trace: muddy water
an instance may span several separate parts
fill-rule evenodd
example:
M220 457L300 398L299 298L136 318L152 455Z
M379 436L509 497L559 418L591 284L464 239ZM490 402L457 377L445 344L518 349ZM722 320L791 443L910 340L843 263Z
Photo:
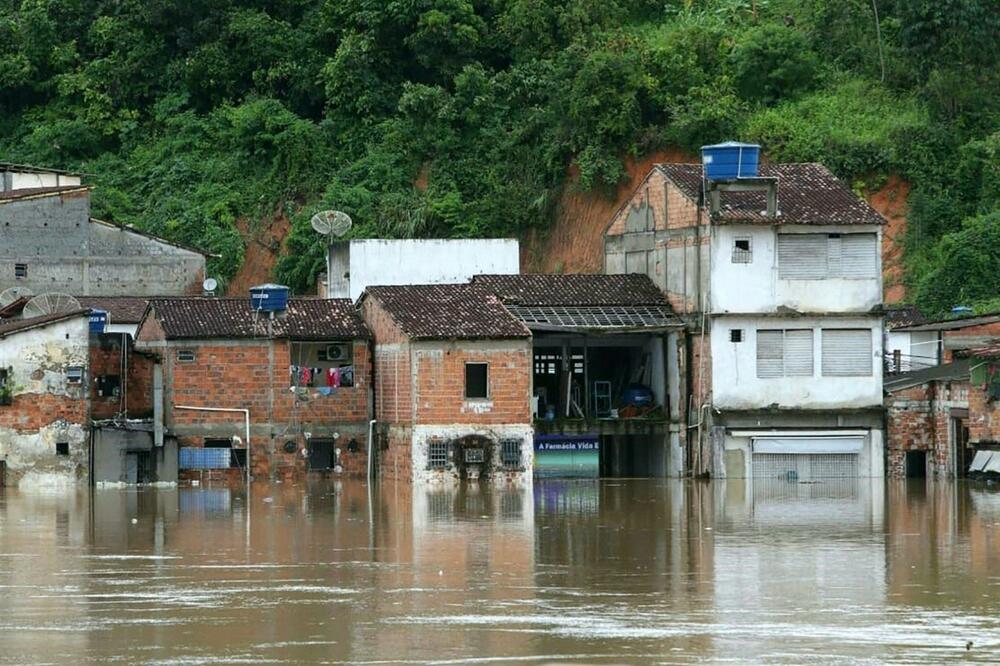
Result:
M228 663L685 663L697 661L816 663L1000 660L1000 492L964 484L887 484L865 481L809 485L641 481L547 482L523 492L442 492L389 484L369 490L360 482L253 487L248 538L246 495L221 488L102 490L65 495L28 494L7 489L0 497L0 663L88 663L205 664Z

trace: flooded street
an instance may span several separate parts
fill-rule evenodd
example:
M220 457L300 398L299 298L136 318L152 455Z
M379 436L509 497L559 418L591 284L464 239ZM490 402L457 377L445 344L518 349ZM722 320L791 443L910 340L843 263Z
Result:
M213 488L83 490L67 495L4 491L0 498L0 663L242 663L687 663L696 661L794 663L1000 660L1000 492L965 484L848 481L819 484L667 481L542 481L526 491L440 491L389 483L369 489L358 480L297 486L257 485L252 490L249 535L245 492Z

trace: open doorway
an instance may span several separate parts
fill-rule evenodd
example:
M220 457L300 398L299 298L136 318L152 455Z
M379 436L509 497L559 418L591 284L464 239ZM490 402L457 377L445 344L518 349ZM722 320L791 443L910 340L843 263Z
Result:
M325 471L333 469L336 465L336 451L333 439L311 439L309 442L309 471Z
M967 477L969 467L975 454L975 450L969 447L969 430L966 418L960 418L954 417L951 419L952 425L952 440L954 444L955 468L955 476L959 478Z
M905 461L905 468L906 478L922 478L926 477L927 467L927 451L923 450L911 450L906 452Z

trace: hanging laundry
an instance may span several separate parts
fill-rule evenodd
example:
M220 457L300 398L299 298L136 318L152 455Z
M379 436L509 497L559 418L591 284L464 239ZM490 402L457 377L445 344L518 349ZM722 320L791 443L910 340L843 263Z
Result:
M338 374L336 368L328 368L326 371L326 383L327 387L335 388L339 386L338 378L339 380Z
M307 386L311 385L312 377L312 370L307 367L302 367L300 379L303 386Z

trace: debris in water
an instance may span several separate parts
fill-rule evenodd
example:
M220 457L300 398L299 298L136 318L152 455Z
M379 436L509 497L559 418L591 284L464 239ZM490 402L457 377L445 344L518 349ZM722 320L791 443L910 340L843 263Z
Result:
M973 646L973 641L969 640L966 644L966 648L967 652L969 649L970 651Z
M132 518L131 521L132 524L137 524L138 522L137 518Z
M267 497L263 499L263 502L268 503L269 503L273 502L273 498L269 497Z

